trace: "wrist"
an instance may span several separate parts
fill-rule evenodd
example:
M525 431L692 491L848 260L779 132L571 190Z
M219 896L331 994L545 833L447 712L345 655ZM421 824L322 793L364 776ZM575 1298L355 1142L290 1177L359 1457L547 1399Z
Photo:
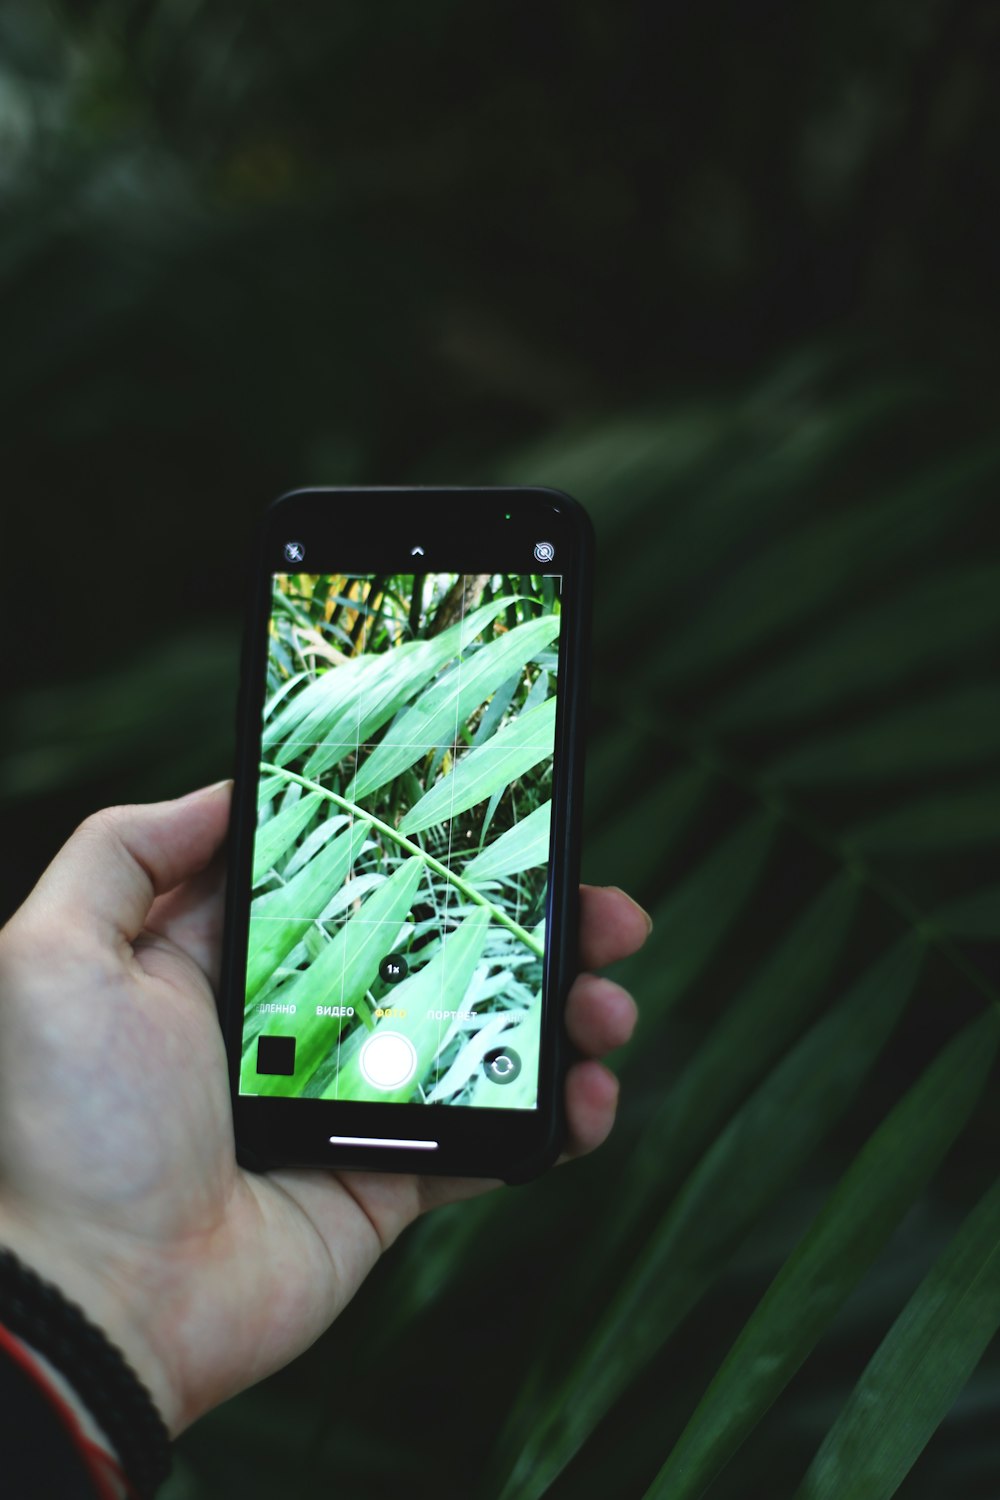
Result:
M116 1277L107 1249L88 1245L86 1235L78 1229L74 1236L76 1254L68 1254L62 1247L60 1229L55 1227L48 1233L5 1209L0 1209L0 1250L7 1249L38 1277L52 1285L68 1303L73 1304L119 1353L151 1400L172 1438L179 1429L179 1402L163 1361L158 1357L147 1332L142 1297L125 1276ZM85 1399L87 1390L77 1389L78 1398Z

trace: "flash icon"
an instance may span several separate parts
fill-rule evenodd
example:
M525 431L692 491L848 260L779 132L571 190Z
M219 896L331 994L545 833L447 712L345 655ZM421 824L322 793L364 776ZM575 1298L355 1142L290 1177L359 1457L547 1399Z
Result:
M305 549L303 544L299 541L290 541L285 543L284 548L284 555L287 561L293 563L299 563L303 561Z

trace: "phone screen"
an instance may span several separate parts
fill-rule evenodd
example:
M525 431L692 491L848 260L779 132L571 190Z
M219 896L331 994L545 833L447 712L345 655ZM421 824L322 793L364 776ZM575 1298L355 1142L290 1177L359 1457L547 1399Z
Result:
M559 574L467 573L373 574L278 572L271 577L239 1091L243 1095L531 1111L537 1107L561 612Z

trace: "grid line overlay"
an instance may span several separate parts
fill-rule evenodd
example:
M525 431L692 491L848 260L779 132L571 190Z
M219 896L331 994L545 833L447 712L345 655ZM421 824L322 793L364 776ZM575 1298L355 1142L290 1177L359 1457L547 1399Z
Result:
M455 692L455 721L452 742L452 756L457 760L457 748L459 737L459 705L461 697L462 673L467 647L460 651L457 669L457 682ZM448 965L448 936L442 932L442 953L441 976L438 994L439 1003L437 1008L441 1012L445 1007L443 1001ZM454 825L455 789L456 779L454 769L451 776L452 785L448 824L448 850L446 864L451 867ZM466 591L463 586L461 597L461 610L459 622L459 638L461 641L466 611ZM442 1021L439 1020L435 1058L439 1056L441 1048L441 1031ZM450 889L446 898L446 907L452 893Z
M354 749L356 766L360 759L360 749L361 711L360 698L355 701L355 742ZM367 647L367 636L370 626L370 611L365 607L360 639L361 650L355 653L355 659L361 660ZM337 1058L334 1088L334 1097L339 1099L341 1065L343 1049L341 1036L338 1032L337 1043ZM343 945L343 956L339 1002L343 1006L346 983L347 947L346 941ZM348 830L352 836L356 819L352 812L349 816Z

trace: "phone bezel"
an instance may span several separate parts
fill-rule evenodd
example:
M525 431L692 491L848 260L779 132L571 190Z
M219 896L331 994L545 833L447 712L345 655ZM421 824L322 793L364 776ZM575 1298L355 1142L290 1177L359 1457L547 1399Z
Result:
M566 994L576 970L583 723L592 580L593 532L580 504L560 491L539 487L333 487L291 491L271 504L261 527L245 634L238 710L237 759L229 840L229 872L220 1013L227 1045L238 1158L256 1170L283 1164L495 1177L514 1182L535 1175L556 1159L564 1140L563 1079L569 1051L562 1020ZM286 540L303 542L302 572L416 572L410 548L422 546L427 572L530 571L524 545L533 537L554 542L559 569L571 581L564 595L553 777L553 806L538 1102L536 1110L435 1105L383 1104L239 1094L252 853L273 572L297 571L282 556ZM437 1141L435 1151L329 1144L330 1135Z

